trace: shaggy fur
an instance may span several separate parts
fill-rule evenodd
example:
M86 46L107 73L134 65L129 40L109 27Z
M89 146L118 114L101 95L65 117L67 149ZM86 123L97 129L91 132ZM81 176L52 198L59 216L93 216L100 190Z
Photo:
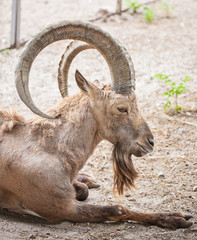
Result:
M129 189L131 189L131 187L134 187L134 181L138 174L134 167L131 157L128 153L123 151L120 144L117 142L114 146L112 153L112 157L114 172L114 183L113 192L115 196L115 188L117 188L117 191L120 196L123 195L125 187Z

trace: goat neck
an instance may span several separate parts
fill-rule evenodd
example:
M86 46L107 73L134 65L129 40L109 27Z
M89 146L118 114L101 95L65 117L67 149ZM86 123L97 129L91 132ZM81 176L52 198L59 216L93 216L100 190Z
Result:
M72 176L71 175L71 179L73 179L81 168L83 167L88 158L92 153L97 145L102 139L98 132L98 128L97 123L94 118L92 113L92 109L89 98L83 94L78 94L77 96L64 98L61 102L48 111L49 114L53 114L56 113L60 114L60 119L48 120L42 118L38 118L32 122L34 127L33 128L33 134L37 136L40 145L48 151L52 153L55 152L61 160L64 166L69 172Z

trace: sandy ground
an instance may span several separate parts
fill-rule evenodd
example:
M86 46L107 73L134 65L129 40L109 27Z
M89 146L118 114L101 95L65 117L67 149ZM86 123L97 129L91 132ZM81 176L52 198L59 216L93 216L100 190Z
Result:
M168 1L169 4L173 4L175 8L172 12L171 18L166 18L165 13L159 10L159 2L153 5L157 16L152 24L147 24L141 14L133 15L126 13L121 16L115 16L104 22L101 20L94 23L109 32L125 45L132 57L136 71L137 85L136 91L139 106L154 135L156 145L153 153L141 158L133 158L134 163L141 176L136 181L136 189L126 193L124 198L114 198L112 193L113 175L112 165L110 161L111 146L108 142L104 141L99 145L94 154L88 161L84 170L93 176L101 184L101 188L91 190L87 202L105 204L122 204L134 210L155 211L182 211L193 215L193 226L188 229L179 229L175 231L134 223L74 224L67 222L63 222L59 224L49 224L42 220L28 216L21 216L4 210L0 210L0 239L5 240L34 239L93 239L134 239L138 240L145 239L154 239L173 240L186 239L197 240L197 194L196 190L197 182L197 96L197 57L196 53L197 45L197 0ZM73 2L68 0L63 1L57 0L41 0L33 1L27 0L22 2L21 31L21 41L26 41L45 27L60 20L71 19L87 20L99 16L99 9L105 9L111 12L115 10L115 1L111 0L77 0ZM60 57L68 43L63 41L51 45L42 51L33 65L30 78L31 93L35 102L43 111L61 99L57 86L57 68ZM28 118L34 116L19 99L16 93L14 82L14 70L17 60L22 48L15 50L0 52L0 91L1 107L13 107ZM103 58L94 50L88 50L77 57L72 66L69 76L69 94L72 95L78 91L74 81L74 72L77 67L89 80L97 79L103 82L110 82L109 70ZM165 84L158 80L151 81L150 77L157 73L163 73L168 75L176 81L181 79L188 75L192 77L189 84L190 92L183 94L180 98L180 104L184 109L183 113L176 116L164 113L163 108L165 97L161 95L166 89ZM0 0L0 49L9 46L11 11L11 1ZM161 172L164 177L158 177Z

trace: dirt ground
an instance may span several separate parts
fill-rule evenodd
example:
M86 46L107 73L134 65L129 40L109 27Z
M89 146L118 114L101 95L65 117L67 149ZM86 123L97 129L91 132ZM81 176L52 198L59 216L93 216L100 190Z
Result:
M64 222L57 224L48 224L43 220L29 216L22 216L0 209L0 239L4 240L35 239L62 239L67 240L78 239L87 239L91 240L102 239L128 240L159 239L168 240L197 239L197 133L197 56L196 52L197 46L197 0L168 0L167 2L175 7L170 18L166 18L164 12L160 10L160 2L152 4L156 13L155 20L151 23L146 22L142 14L131 15L130 13L125 13L121 16L113 16L105 21L99 20L94 23L109 32L123 43L131 55L134 63L137 81L136 92L138 99L138 105L144 117L148 123L155 137L155 147L152 153L141 158L133 157L133 162L140 175L136 182L136 189L126 193L124 198L114 198L112 193L113 177L113 169L110 160L111 144L105 141L101 142L87 163L84 170L94 177L101 184L100 188L90 190L90 195L87 202L101 204L122 204L134 210L150 212L163 211L182 211L193 215L193 226L188 229L168 230L157 227L134 223L75 224L68 222ZM110 0L78 0L74 1L64 0L40 0L34 1L26 0L22 1L21 29L21 42L26 41L48 25L61 20L70 19L88 20L100 16L101 8L110 12L114 12L116 1ZM51 45L42 51L33 65L30 78L31 93L35 102L43 111L61 99L57 86L57 68L60 57L67 44L66 40ZM22 48L0 52L0 99L1 108L14 108L20 113L28 117L34 116L19 99L15 90L14 77L14 69ZM69 75L69 94L72 95L78 91L74 81L74 72L77 67L89 80L97 79L103 82L110 82L109 70L103 58L94 50L88 50L78 56L72 65ZM180 98L180 104L183 108L183 112L177 116L164 113L163 108L166 99L162 94L167 88L160 80L149 80L155 73L163 73L168 75L176 81L181 79L188 75L192 77L189 83L190 91L183 94ZM0 49L6 48L9 44L11 17L11 0L0 0Z

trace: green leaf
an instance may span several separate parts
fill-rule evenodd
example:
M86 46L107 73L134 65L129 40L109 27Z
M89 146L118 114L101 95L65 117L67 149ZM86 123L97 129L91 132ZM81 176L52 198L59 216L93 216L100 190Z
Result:
M165 92L161 95L168 96L170 94L167 92Z
M175 92L174 90L176 89L173 88L169 90L169 92L172 96Z
M153 78L162 79L160 80L165 80L165 83L170 82L171 82L171 81L167 75L161 74L155 74Z
M165 105L164 106L164 110L166 113L166 109L170 106L171 106L171 101L167 101Z
M165 2L163 2L160 8L160 9L165 11L166 15L167 18L168 16L168 19L171 15L171 10L174 10L174 7Z
M171 80L166 80L165 83L171 82Z
M125 0L126 3L128 8L130 9L133 8L133 12L136 13L138 8L139 8L144 4L140 3L136 2L138 1Z
M164 2L161 4L167 8L169 8L169 7L168 3Z
M155 74L153 78L162 78L163 76L163 74Z
M149 7L145 6L144 9L145 20L148 22L152 22L154 19L154 14L153 10Z
M182 109L182 107L180 106L176 106L176 110L179 111L183 110Z
M11 50L8 48L0 51L2 53L7 53Z
M190 76L186 76L185 79L182 80L182 82L186 83L187 82L192 79L191 78Z

